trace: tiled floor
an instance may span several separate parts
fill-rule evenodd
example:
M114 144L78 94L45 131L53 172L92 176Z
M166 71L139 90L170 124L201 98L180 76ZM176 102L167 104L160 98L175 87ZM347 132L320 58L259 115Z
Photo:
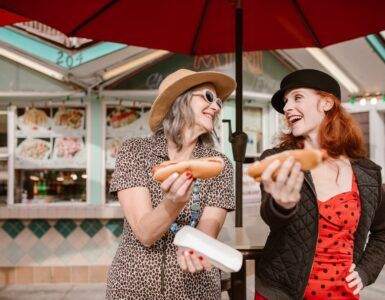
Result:
M24 286L20 285L10 286L6 288L0 289L0 300L73 300L77 299L88 300L100 300L104 299L105 288L105 284L80 284L76 285L68 284L50 284L46 285L34 285ZM375 284L365 289L361 295L361 300L380 300L385 299L385 270L384 270ZM253 291L249 290L247 299L253 299ZM248 278L248 284L252 284L253 280L253 276L249 275ZM224 292L222 299L228 299Z

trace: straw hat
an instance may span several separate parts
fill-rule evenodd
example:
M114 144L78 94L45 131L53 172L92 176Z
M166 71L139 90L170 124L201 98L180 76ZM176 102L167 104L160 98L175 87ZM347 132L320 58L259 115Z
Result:
M170 109L177 97L184 93L186 91L196 86L206 83L210 83L214 85L218 97L223 101L233 92L236 86L235 80L229 76L219 72L209 71L196 72L185 69L180 69L175 72L167 76L161 83L158 90L158 95L153 104L150 111L149 121L149 125L152 131L155 131L156 127L161 123Z

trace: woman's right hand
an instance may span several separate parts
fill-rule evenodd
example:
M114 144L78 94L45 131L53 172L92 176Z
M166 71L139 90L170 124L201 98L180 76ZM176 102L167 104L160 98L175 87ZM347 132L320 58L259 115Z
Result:
M164 197L169 200L175 203L184 203L188 202L191 197L192 189L192 184L194 179L191 172L186 172L180 175L178 173L174 173L167 178L160 186L164 193Z
M300 199L300 192L303 182L304 178L304 174L301 170L301 166L300 163L296 162L293 157L290 157L281 164L279 160L274 161L266 168L261 177L264 189L268 193L272 196L277 204L282 207L286 209L290 209L294 208ZM274 181L273 175L277 172L276 178Z

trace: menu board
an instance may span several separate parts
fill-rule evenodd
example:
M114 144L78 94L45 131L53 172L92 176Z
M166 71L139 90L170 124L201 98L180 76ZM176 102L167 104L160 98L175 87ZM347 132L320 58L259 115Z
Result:
M144 137L151 135L151 131L148 125L150 106L143 106L139 107L131 105L133 106L114 105L116 106L107 106L106 113L106 143L105 141L106 165L106 169L114 169L117 154L119 149L125 138Z
M53 168L55 169L68 168L86 168L86 154L85 139L86 135L85 126L85 117L86 111L84 107L63 106L43 107L21 107L16 110L17 116L15 162L15 169Z

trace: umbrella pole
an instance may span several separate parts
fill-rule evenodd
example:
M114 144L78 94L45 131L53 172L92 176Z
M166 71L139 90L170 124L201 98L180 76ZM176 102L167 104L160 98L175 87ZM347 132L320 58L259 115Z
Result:
M243 185L243 164L245 157L247 139L247 135L243 131L243 116L242 112L243 102L243 94L242 96L243 88L243 63L242 59L243 55L243 14L242 1L238 0L235 12L235 43L236 51L235 55L236 71L236 80L237 84L236 93L236 130L232 135L231 141L234 158L236 163L235 184L236 207L235 218L235 227L242 227L242 213L243 207L242 203Z

